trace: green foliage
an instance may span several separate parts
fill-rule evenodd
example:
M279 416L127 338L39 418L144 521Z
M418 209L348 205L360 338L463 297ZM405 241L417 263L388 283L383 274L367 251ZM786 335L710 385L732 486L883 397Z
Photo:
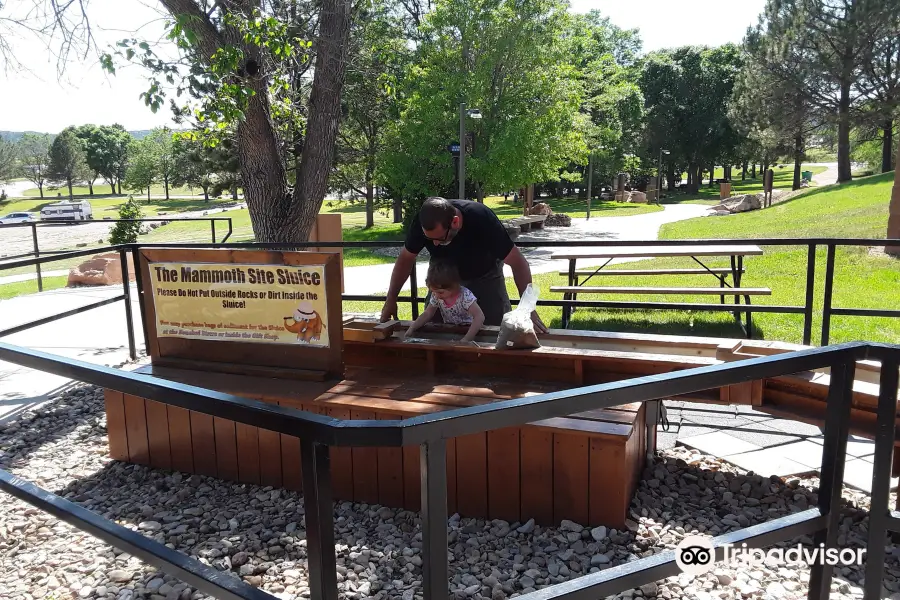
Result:
M213 148L203 144L198 137L188 134L179 134L174 137L173 146L173 154L174 170L172 184L178 186L186 185L199 187L204 190L205 199L209 200L210 188L224 182L226 188L232 187L238 178L239 167L232 142L227 139Z
M33 183L39 188L41 196L43 198L43 186L48 177L49 151L53 139L51 135L43 134L25 133L17 143L21 160L19 174Z
M52 142L49 153L49 171L51 180L66 183L71 191L72 182L83 176L87 169L84 149L74 127L67 127Z
M119 208L118 215L118 219L129 219L134 221L118 222L111 228L109 242L114 245L136 243L139 235L141 224L138 220L144 216L140 206L133 196L129 196L128 200Z
M85 150L85 154L87 166L96 174L101 176L111 185L123 179L127 168L128 152L132 139L131 135L118 123L111 126L94 126L90 125L79 128L79 137ZM112 193L116 193L114 188Z
M148 199L149 197L149 187L158 180L158 165L157 146L150 139L145 139L132 142L129 152L130 158L125 180L128 187L135 190L148 189Z
M11 179L15 176L18 164L19 154L19 150L16 145L0 136L0 182Z
M425 21L418 61L407 73L399 119L389 125L380 178L396 193L411 203L417 197L450 191L455 178L453 159L445 147L458 139L460 100L481 111L482 120L470 120L466 128L474 134L474 147L467 161L467 178L481 194L509 189L532 182L558 179L560 169L573 161L582 162L586 151L584 135L575 116L584 94L573 67L568 64L564 34L569 17L563 4L554 0L538 0L487 2L480 0L446 0L438 3Z

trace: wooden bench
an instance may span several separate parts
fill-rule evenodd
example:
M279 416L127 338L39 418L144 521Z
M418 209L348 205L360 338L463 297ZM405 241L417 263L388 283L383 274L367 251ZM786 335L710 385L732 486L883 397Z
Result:
M727 276L733 273L732 269L716 267L707 269L703 268L659 269L623 269L597 270L591 269L577 270L573 273L576 277L587 276L628 276L681 275L702 275L709 274ZM566 271L561 271L557 274L561 276L567 276L570 274Z
M706 288L694 287L607 287L585 286L551 286L550 291L569 294L591 293L596 294L628 294L661 295L731 295L750 296L771 295L771 290L767 288L735 288L713 287Z
M633 404L534 422L525 426L486 432L448 440L447 461L448 509L465 516L555 524L566 518L584 524L624 527L628 506L645 461L646 445L645 408L640 404ZM300 439L108 390L106 400L111 457L116 459L246 483L302 490ZM341 383L302 382L147 366L139 372L342 419L399 419L562 389L566 386L477 378L391 377L373 369L351 368ZM400 448L332 448L331 456L334 496L339 499L417 510L420 504L419 448L415 446Z

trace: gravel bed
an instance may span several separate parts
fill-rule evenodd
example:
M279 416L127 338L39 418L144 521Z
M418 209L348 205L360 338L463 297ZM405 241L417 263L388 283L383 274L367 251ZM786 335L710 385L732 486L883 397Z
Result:
M119 523L285 599L309 598L302 496L282 489L236 484L108 460L102 391L86 385L60 395L37 415L29 412L0 430L0 466ZM453 598L501 600L672 548L686 535L717 535L816 505L816 478L778 479L743 473L725 463L678 446L666 452L646 468L633 501L628 529L586 528L566 520L556 527L450 517L451 591ZM71 598L183 600L204 598L198 591L5 494L0 494L0 599ZM337 503L335 529L341 599L414 600L422 598L422 546L417 514L374 505ZM789 599L804 597L810 570L804 567L726 565L696 577L683 574L621 593L618 598L694 598L702 600ZM839 545L865 547L867 495L846 489ZM841 599L861 598L862 568L838 568L830 597ZM900 598L900 569L897 546L890 544L883 582L885 597Z

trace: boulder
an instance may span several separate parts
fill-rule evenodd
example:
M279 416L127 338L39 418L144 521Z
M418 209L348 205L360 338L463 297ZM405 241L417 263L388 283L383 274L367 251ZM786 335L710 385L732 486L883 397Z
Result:
M566 227L570 227L572 223L570 215L558 213L560 214L552 214L548 216L544 223L545 226Z
M122 284L123 278L119 253L111 252L96 255L76 267L72 268L69 273L67 287L73 287L79 285L109 285ZM135 280L135 272L131 253L127 253L127 257L131 282Z
M548 216L553 214L551 207L547 204L542 202L534 205L528 212L529 215L548 215Z
M716 214L731 214L760 209L762 205L762 194L746 194L732 197L721 203L711 208Z
M638 191L632 191L629 195L629 199L626 201L633 203L647 203L647 198L646 193Z

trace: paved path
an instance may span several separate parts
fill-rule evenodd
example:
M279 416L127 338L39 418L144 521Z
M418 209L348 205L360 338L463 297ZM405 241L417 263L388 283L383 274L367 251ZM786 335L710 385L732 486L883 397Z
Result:
M680 221L705 215L709 208L704 205L665 205L663 211L624 217L607 217L590 219L573 219L573 225L569 228L550 227L521 235L517 241L597 240L615 240L632 241L656 239L663 224ZM350 294L376 294L387 292L393 264L345 268L345 293ZM523 249L533 274L544 273L567 269L567 261L551 260L552 249ZM416 266L417 280L420 286L424 285L428 263L421 259ZM585 266L598 265L606 261L600 260L592 261L586 260L578 263ZM504 267L505 276L512 277L509 267ZM625 258L612 263L628 262ZM403 289L409 291L409 281Z

